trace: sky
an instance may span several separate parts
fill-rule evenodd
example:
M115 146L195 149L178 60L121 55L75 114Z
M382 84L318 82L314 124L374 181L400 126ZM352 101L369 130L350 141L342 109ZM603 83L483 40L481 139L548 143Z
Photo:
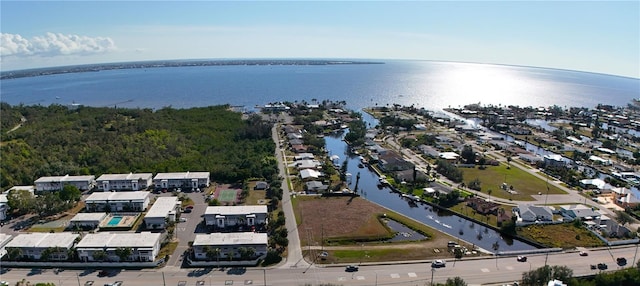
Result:
M99 1L13 1L1 0L0 5L0 70L5 71L41 67L133 61L183 59L301 58L324 59L401 59L487 63L544 67L584 71L640 78L640 1L394 1L232 1Z

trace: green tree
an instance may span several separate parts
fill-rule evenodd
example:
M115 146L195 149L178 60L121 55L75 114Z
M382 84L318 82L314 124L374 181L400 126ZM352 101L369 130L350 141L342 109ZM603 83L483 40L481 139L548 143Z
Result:
M133 252L132 248L128 247L117 247L114 252L118 256L120 261L127 261L127 260L131 255Z
M79 201L82 195L81 191L75 186L73 185L65 185L61 191L58 194L61 200L66 201Z
M540 285L545 284L552 279L556 279L562 281L568 281L572 278L573 274L573 270L565 266L556 266L558 265L551 266L547 265L540 268L530 271L523 273L521 285L526 286L536 286Z
M32 211L34 208L36 200L35 196L30 192L26 190L11 190L7 196L8 204L9 208L13 211L20 215L26 214Z
M108 256L107 252L103 250L97 250L92 253L92 258L96 261L104 261Z

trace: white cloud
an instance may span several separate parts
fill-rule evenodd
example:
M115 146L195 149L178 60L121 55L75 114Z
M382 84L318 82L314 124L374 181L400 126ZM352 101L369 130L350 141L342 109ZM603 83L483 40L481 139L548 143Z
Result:
M106 37L92 37L77 35L67 35L59 33L47 33L43 36L36 36L29 40L24 38L18 34L1 33L0 36L0 56L37 56L50 57L62 55L87 55L103 53L117 49L112 38Z

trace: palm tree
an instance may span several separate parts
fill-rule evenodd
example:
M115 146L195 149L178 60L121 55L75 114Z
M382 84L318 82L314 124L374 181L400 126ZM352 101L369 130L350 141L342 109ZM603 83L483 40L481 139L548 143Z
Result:
M7 257L8 255L9 260L18 260L23 254L22 250L20 248L12 247L8 247L10 248L6 248L7 252Z
M126 261L133 252L132 248L128 247L119 247L115 249L115 253L119 258L120 261Z

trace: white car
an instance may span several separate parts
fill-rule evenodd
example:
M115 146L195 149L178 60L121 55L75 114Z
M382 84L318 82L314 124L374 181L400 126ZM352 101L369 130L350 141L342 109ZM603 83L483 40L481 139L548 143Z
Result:
M187 218L183 217L182 216L179 220L179 222L187 222Z
M432 268L435 268L446 267L446 262L443 260L434 260L431 265Z

